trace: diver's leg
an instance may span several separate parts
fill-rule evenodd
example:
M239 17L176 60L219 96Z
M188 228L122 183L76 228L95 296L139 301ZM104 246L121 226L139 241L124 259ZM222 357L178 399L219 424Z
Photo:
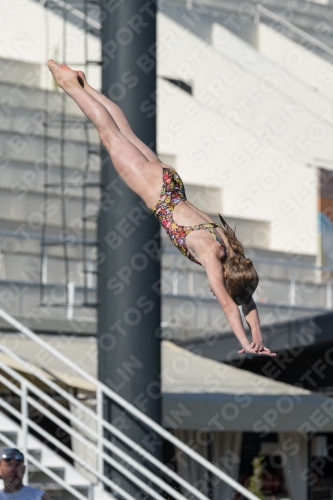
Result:
M129 123L125 115L119 106L110 99L99 92L89 85L86 79L85 75L82 71L78 71L78 73L84 83L84 89L93 97L105 107L114 119L122 134L136 146L146 157L150 161L155 163L162 162L154 152L142 141L137 137L131 128Z
M149 162L144 154L129 140L122 134L113 118L103 105L95 99L79 84L77 72L68 68L61 67L50 59L48 66L58 84L78 105L83 112L95 127L104 146L109 153L113 164L118 173L127 185L136 193L140 196L149 207L153 207L158 200L162 181L162 166L158 163Z

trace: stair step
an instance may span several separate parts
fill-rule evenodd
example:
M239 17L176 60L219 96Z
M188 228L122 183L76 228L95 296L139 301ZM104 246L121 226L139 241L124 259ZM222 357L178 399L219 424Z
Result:
M44 483L49 481L51 478L37 467L33 465L29 465L29 482ZM47 468L62 479L65 480L65 469L64 467L54 466L50 466Z
M32 108L28 109L16 108L2 106L0 112L0 131L6 131L11 130L13 134L16 133L22 133L28 135L44 135L45 132L49 138L61 138L61 133L60 120L59 122L59 126L55 127L48 126L44 127L43 123L45 119L45 111ZM65 135L66 141L86 141L85 128L81 118L79 116L69 124L65 125ZM100 141L97 131L94 127L88 127L88 133L89 143L98 146ZM59 113L56 118L60 119Z
M4 58L0 57L0 81L3 82L15 84L22 83L29 86L40 86L41 80L41 65L38 63L24 62L22 61Z
M30 486L35 488L56 491L63 490L62 486L57 483L53 482L49 477L49 482L44 482L34 481L29 483ZM87 491L89 488L85 485L81 485L72 486L79 491Z
M14 431L7 431L2 429L0 423L0 432L11 441L17 445L18 443L18 433ZM7 444L2 441L0 437L0 447L5 446L3 447L7 447Z
M11 84L1 81L1 64L0 66L0 101L3 106L10 106L11 108L32 109L42 110L46 108L52 113L58 114L61 109L62 103L64 99L66 109L68 114L75 118L81 118L85 117L80 109L73 100L67 94L63 97L63 91L53 91L45 90L35 87L30 87L24 84L21 84L20 80L15 81L15 87Z
M10 186L12 189L13 195L22 196L30 189L35 189L44 190L44 183L60 183L62 172L60 166L53 164L51 168L47 168L42 164L37 165L33 162L5 159L2 163L0 158L1 180L1 185ZM96 189L101 189L97 185L100 181L100 174L99 169L91 170L90 167L84 182L84 175L85 164L80 165L78 164L75 169L69 168L64 168L64 182L66 186L65 191L76 193L81 193L83 189L82 184L85 182L90 183L95 183L97 186L86 186L87 195L94 193ZM59 192L59 187L48 186L48 190L50 194ZM94 160L91 159L90 163L93 168ZM46 174L44 176L44 170L47 170Z
M41 489L48 493L51 498L54 499L69 500L73 500L72 494L67 491L58 484L51 482L33 482L28 485L38 489ZM90 488L85 486L75 486L75 489L84 496L89 497Z
M29 454L33 456L33 458L39 462L41 461L41 458L42 454L41 449L33 449L29 448L28 450ZM31 467L35 467L32 465L29 466L29 472L31 468Z
M43 201L43 193L34 193L28 192L19 204L9 189L0 189L0 213L4 214L7 220L17 220L28 221L31 213L39 210ZM65 201L68 223L69 227L73 221L81 222L82 216L82 197L67 197ZM62 219L62 211L61 213L62 201L60 196L47 196L50 202L54 211L52 215L48 214L48 223L56 224L60 226ZM94 224L95 226L97 216L89 218L90 229ZM87 203L91 205L93 203L92 209L96 204L96 203L88 199ZM70 232L75 234L75 230ZM77 227L77 223L75 222L75 226Z
M15 131L8 130L0 133L0 150L3 157L19 161L24 157L27 162L34 163L37 158L43 158L44 154L44 140L43 136L32 135L28 136L16 133ZM68 168L77 168L78 165L86 164L87 156L85 145L83 142L73 141L69 143L65 141L64 150L64 166ZM61 150L59 140L49 138L47 142L47 155L49 162L55 165L60 165L61 161ZM100 162L100 158L95 154L90 161L91 169L99 168Z

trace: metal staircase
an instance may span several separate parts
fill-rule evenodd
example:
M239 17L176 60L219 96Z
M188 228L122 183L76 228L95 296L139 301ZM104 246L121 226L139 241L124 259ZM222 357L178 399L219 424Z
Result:
M19 448L26 448L29 456L28 463L28 468L25 479L30 486L42 489L48 493L53 499L60 498L64 500L69 500L73 495L79 498L93 498L93 485L83 475L79 474L75 468L63 459L41 441L29 433L26 437L21 426L12 419L8 417L5 413L0 412L0 446L15 446Z
M52 484L46 484L47 489L52 492L65 490L64 498L97 499L108 489L119 498L129 500L134 498L104 474L104 464L108 464L134 484L138 493L143 492L144 498L184 500L188 498L207 500L206 496L137 443L132 441L127 435L103 418L103 401L105 397L109 398L126 412L138 420L146 428L156 433L184 454L197 462L218 480L226 482L248 499L257 500L256 496L230 477L224 472L148 417L130 403L122 399L119 395L77 366L4 311L0 309L0 317L9 323L14 329L35 342L36 348L46 351L49 356L54 356L67 367L63 374L79 377L95 390L96 398L96 412L89 408L62 385L62 380L53 380L49 373L23 359L5 345L0 345L0 351L23 368L27 376L23 376L0 360L2 397L0 401L1 418L0 423L0 439L7 445L14 445L18 441L28 460L29 479L40 485L41 478L50 478ZM94 465L85 460L77 453L60 439L59 434L70 436L72 440L79 441L94 459ZM62 432L51 433L42 427L34 415L45 417L55 424ZM54 453L45 445L40 444L42 440L60 452L67 464L56 462ZM82 468L91 479L89 484L74 469L70 462ZM96 485L100 487L98 495L93 493ZM104 438L105 430L113 439ZM35 439L32 435L39 435L39 440Z

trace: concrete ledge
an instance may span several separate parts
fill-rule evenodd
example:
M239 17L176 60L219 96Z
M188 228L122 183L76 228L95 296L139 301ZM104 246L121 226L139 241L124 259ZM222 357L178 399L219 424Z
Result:
M37 63L29 62L4 58L0 58L0 81L10 83L19 84L23 83L28 86L32 85L35 86L40 86L41 80L41 65Z
M50 113L58 114L61 107L64 92L41 89L39 85L39 81L34 85L29 85L25 81L17 80L13 82L5 81L0 75L0 98L3 105L12 108L43 110L47 103L47 108ZM83 118L84 116L81 110L71 98L66 93L65 97L66 107L67 114L75 118Z
M41 109L34 107L27 109L21 106L16 108L6 106L2 106L0 113L0 130L5 132L9 130L15 133L27 135L46 136L52 138L60 139L61 135L61 114L57 113L47 114ZM91 145L96 146L100 144L100 141L98 133L94 126L89 122L85 125L84 117L74 117L66 114L65 119L67 120L66 127L66 141L73 141L86 143L85 132L86 125L88 130L89 142ZM43 123L45 118L50 121L55 119L55 124L44 127Z
M97 320L92 318L84 318L71 321L58 318L28 318L25 316L13 315L14 318L30 329L35 333L51 334L90 335L96 335L97 329ZM18 331L8 324L4 319L0 317L0 331L5 332L14 332L18 333Z
M5 158L22 161L23 158L30 163L44 158L44 137L31 134L18 133L14 130L0 132L0 150ZM87 158L87 152L83 142L77 141L65 142L65 155L66 161L64 166L67 168L75 168L85 163ZM60 147L59 140L48 138L47 151L48 160L58 165L60 161ZM94 155L91 161L92 168L99 166L98 156Z

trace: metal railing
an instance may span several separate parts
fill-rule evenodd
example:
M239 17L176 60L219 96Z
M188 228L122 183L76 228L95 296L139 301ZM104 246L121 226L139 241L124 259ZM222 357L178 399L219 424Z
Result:
M162 491L167 493L177 500L186 500L184 496L166 482L163 478L167 476L174 481L195 498L202 500L208 500L206 496L140 446L103 418L102 405L104 397L109 398L129 414L183 452L219 479L225 482L249 500L258 500L257 496L249 491L168 431L144 414L105 385L71 361L3 310L0 308L0 317L28 338L57 358L59 362L63 363L74 373L90 383L95 387L97 402L95 413L66 391L4 345L0 345L0 350L21 365L40 382L67 401L69 405L73 405L96 423L97 431L88 426L62 405L39 388L0 361L0 367L9 377L19 382L20 388L7 379L5 383L10 390L21 397L21 413L2 399L0 403L6 410L21 420L23 430L30 426L84 467L88 467L77 454L69 450L54 437L42 429L29 419L26 405L29 404L82 443L96 455L97 461L97 470L89 466L89 472L95 476L96 480L108 486L126 500L133 498L103 474L103 461L108 463L131 481L139 489L143 490L156 500L165 500L155 488L151 488L136 476L135 472L139 473ZM160 474L156 474L128 455L115 444L103 437L104 429L159 470ZM90 436L88 439L58 418L42 404L40 404L36 398L45 402L54 410ZM111 452L127 464L126 468L113 458L104 452L104 448ZM30 393L35 396L31 398Z
M33 318L58 318L72 320L76 314L77 309L82 310L88 309L88 304L86 308L77 300L84 298L86 288L79 285L73 281L69 281L67 284L54 282L44 284L45 293L43 305L40 301L39 291L41 282L10 279L0 279L0 304L6 306L10 313ZM96 288L92 286L89 290L89 297L91 293L91 301L96 297ZM89 316L94 317L96 314L91 312L91 308L89 308ZM58 312L53 311L55 307L59 308ZM46 294L50 291L50 297ZM43 307L44 313L40 312Z
M260 13L269 18L286 27L291 31L300 37L306 40L318 48L322 50L332 57L333 53L333 49L323 42L314 37L303 30L297 27L289 21L283 17L273 12L260 4L256 4L256 9L258 17L257 18L258 22L260 19Z
M319 313L331 310L333 306L332 285L333 268L328 266L319 266L307 263L256 257L252 258L261 280L253 298L263 307L272 309L287 308L291 311L317 312ZM172 315L174 327L187 325L194 329L213 325L216 331L228 327L218 303L209 290L207 277L203 269L186 262L176 248L165 248L163 254L162 298L163 302L162 313L163 321ZM62 283L44 283L45 291L45 301L43 309L39 307L39 282L19 280L0 280L0 304L9 314L22 316L38 322L46 318L57 318L68 320L86 317L92 319L96 318L93 310L82 307L85 289L73 282L68 283L67 304L64 300L66 285ZM89 290L90 302L96 301L96 288L92 286ZM52 303L48 309L48 301Z

